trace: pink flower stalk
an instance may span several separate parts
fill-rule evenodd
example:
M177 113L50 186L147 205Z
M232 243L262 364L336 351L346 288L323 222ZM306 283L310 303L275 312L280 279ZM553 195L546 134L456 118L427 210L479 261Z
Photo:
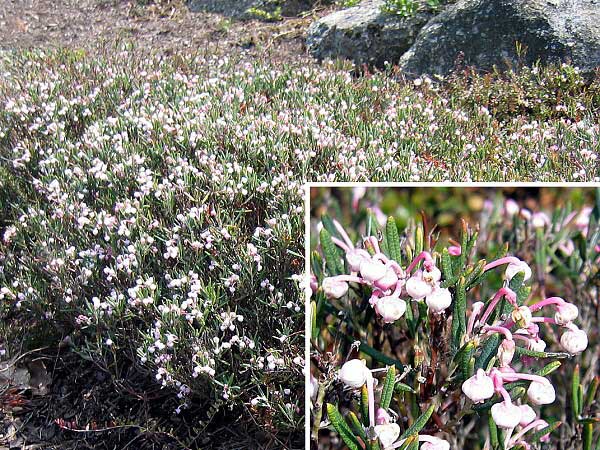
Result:
M533 429L537 431L542 429L548 426L547 422L541 419L539 419L529 423L529 424L523 427L519 432L512 436L509 442L509 448L514 446L518 443L522 444L524 442L519 440L528 432ZM546 442L549 438L549 433L540 439L541 442Z
M477 317L486 305L482 302L475 302L472 306L472 311L470 316L469 319L466 332L467 336L471 336Z
M504 288L499 289L488 306L488 307L482 316L480 320L481 325L485 323L496 307L502 297L504 297L512 304L517 308L516 297L517 299L516 293L507 287L502 287Z
M426 251L422 251L419 255L417 255L406 269L406 273L410 273L417 265L421 260L424 260L423 267L427 270L431 270L434 266L434 262L432 258L430 253Z

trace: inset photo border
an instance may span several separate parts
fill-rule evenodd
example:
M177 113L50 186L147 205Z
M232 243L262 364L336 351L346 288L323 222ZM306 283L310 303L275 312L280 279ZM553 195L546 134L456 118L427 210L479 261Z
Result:
M600 184L480 183L413 184L365 183L309 183L306 188L306 436L306 449L376 450L397 448L409 450L591 448L600 438L595 422L600 415L597 388L599 384L600 277L598 262L600 255Z

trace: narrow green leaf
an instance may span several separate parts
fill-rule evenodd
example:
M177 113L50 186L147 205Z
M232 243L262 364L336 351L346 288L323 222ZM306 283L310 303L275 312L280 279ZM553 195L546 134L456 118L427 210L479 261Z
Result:
M534 442L536 442L544 436L552 432L558 428L562 423L563 422L558 421L553 423L539 431L531 435L529 441Z
M331 238L330 233L323 227L320 232L320 242L323 253L325 257L326 265L330 275L339 275L343 273L343 270L337 249Z
M580 383L577 388L577 406L578 408L577 412L577 416L578 418L582 416L583 410L583 387Z
M415 443L418 443L418 434L413 434L407 438L397 450L406 450Z
M431 405L409 428L400 436L400 439L404 439L411 435L419 432L426 424L429 420L435 409L435 405Z
M556 370L561 366L561 362L559 361L553 361L545 366L540 370L537 373L537 375L542 376L546 376L550 374Z
M362 421L365 426L369 426L369 411L368 394L368 390L366 384L361 387L360 407L361 417Z
M394 218L390 216L387 220L386 227L386 237L388 250L390 258L395 261L399 264L401 264L401 253L400 240L396 223Z
M494 449L498 448L499 444L498 437L498 431L497 426L494 421L490 412L488 411L487 415L488 417L488 425L490 437L490 443L492 447L492 449Z
M595 398L598 387L600 383L600 376L595 376L587 390L585 402L585 407L588 408L591 406Z
M360 448L359 442L344 419L341 415L337 407L333 404L327 403L326 408L329 420L339 434L342 439L347 446L351 450L359 450Z
M593 425L590 423L583 425L583 450L592 450L593 438Z
M348 419L350 423L350 425L355 435L357 435L364 441L362 442L367 442L367 437L363 426L354 412L350 411L347 416Z
M378 221L376 216L371 209L368 209L367 214L366 232L366 236L373 236L378 237L379 227Z
M395 385L394 390L397 392L406 392L415 393L415 390L410 386L406 384L400 382L396 382Z
M424 237L423 224L419 223L416 228L415 235L415 256L419 255L423 250L424 246Z
M538 358L553 358L564 359L573 357L569 353L559 352L543 352L533 351L523 347L515 346L515 354L521 356L528 356Z
M383 386L382 391L380 403L380 407L386 410L389 408L393 394L394 390L395 381L396 373L395 366L390 366L388 369Z
M461 277L456 288L456 295L455 295L452 324L452 351L456 352L461 346L462 339L466 332L466 298L465 281L464 277Z
M573 372L571 387L571 403L572 413L575 420L579 419L580 413L580 406L578 401L579 399L578 392L580 385L580 368L578 363Z
M369 356L375 360L385 365L393 365L400 371L404 371L404 367L401 362L388 356L365 343L361 341L359 351ZM330 329L331 333L337 336L339 336L345 339L350 343L353 343L357 340L335 329Z
M314 340L318 337L319 333L319 328L317 325L317 307L316 302L312 301L311 304L311 339Z
M498 334L493 334L486 340L481 352L478 358L476 358L475 365L475 370L481 368L485 369L489 363L492 358L497 354L498 348L500 344L501 339Z
M323 214L321 217L321 222L323 226L330 234L330 235L335 237L339 239L342 239L342 237L335 225L332 218L327 214Z
M318 252L314 251L311 254L311 266L312 272L315 276L320 283L324 277L323 273L322 268L322 259Z

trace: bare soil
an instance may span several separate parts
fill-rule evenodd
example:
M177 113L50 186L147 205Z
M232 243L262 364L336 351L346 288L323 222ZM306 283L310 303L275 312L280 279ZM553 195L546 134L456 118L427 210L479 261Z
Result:
M326 7L319 7L294 17L288 17L276 22L267 22L245 18L242 0L193 0L188 4L181 0L1 0L0 17L0 50L32 48L71 47L87 49L120 41L132 42L141 50L146 49L166 53L202 50L212 53L239 54L253 58L266 57L276 62L305 57L305 30L311 22L328 11Z

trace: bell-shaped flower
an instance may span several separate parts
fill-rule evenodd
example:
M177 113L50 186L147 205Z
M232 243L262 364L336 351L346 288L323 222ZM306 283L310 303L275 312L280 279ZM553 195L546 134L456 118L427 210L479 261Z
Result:
M369 259L362 252L355 249L351 249L346 252L346 261L347 259L349 269L353 272L358 272L360 269L360 264L364 261L362 260Z
M432 292L433 286L429 283L423 279L422 271L418 271L406 281L405 288L409 296L415 300L420 300L424 298Z
M532 407L526 404L522 404L524 405L519 405L519 407L521 411L521 420L519 424L523 427L527 425L535 420L537 416L536 412L534 411Z
M545 350L546 346L546 342L540 338L536 339L533 339L533 338L528 340L528 349L533 351L542 352Z
M553 403L556 397L554 388L550 382L532 381L529 386L527 393L529 399L533 404L537 405L541 405Z
M515 353L515 344L514 340L510 339L504 339L500 345L498 349L498 353L497 354L500 367L508 367L512 361Z
M452 297L450 292L447 288L435 287L430 294L427 295L425 300L428 307L431 312L435 313L440 313L451 305L452 301Z
M580 353L586 349L588 344L588 340L586 332L573 325L561 336L560 341L561 345L568 353L575 354Z
M557 324L561 325L565 325L570 322L574 321L578 316L578 309L576 305L566 302L557 306L556 309L557 309L555 313L554 318Z
M450 450L450 446L449 442L443 439L432 436L428 441L424 442L420 448L422 450Z
M343 297L348 291L349 287L347 282L340 280L335 277L328 277L323 279L322 285L323 291L328 299L337 299Z
M517 273L524 272L524 281L530 279L532 275L532 271L528 264L524 261L520 261L518 262L512 262L507 265L505 272L506 279L511 280Z
M356 359L351 359L342 365L338 375L340 380L347 386L353 388L359 388L363 386L371 375L369 369L367 368L364 360Z
M400 428L398 424L394 423L387 423L389 424L376 425L374 428L376 434L381 444L384 449L389 447L397 440L400 435Z
M374 283L377 287L385 291L395 286L398 282L398 276L394 270L390 267L388 267L383 277L377 279Z
M374 282L382 278L386 275L388 269L382 261L373 258L369 259L364 258L360 265L360 273L363 279L369 282Z
M404 314L406 310L407 306L405 301L401 299L394 296L386 296L378 299L375 305L375 310L382 318L385 323L391 323L401 318Z
M427 269L423 270L422 275L423 280L433 285L441 280L441 272L436 266L432 266L429 270Z
M506 401L501 401L501 402L494 404L491 408L492 417L497 426L501 428L508 429L514 428L520 423L522 414L521 410L518 406Z
M462 392L474 403L480 403L494 395L494 384L492 378L487 375L483 369L478 369L476 374L464 381L462 385Z
M531 324L532 316L531 310L526 306L521 306L514 309L511 314L512 321L518 326L522 328L527 328Z

